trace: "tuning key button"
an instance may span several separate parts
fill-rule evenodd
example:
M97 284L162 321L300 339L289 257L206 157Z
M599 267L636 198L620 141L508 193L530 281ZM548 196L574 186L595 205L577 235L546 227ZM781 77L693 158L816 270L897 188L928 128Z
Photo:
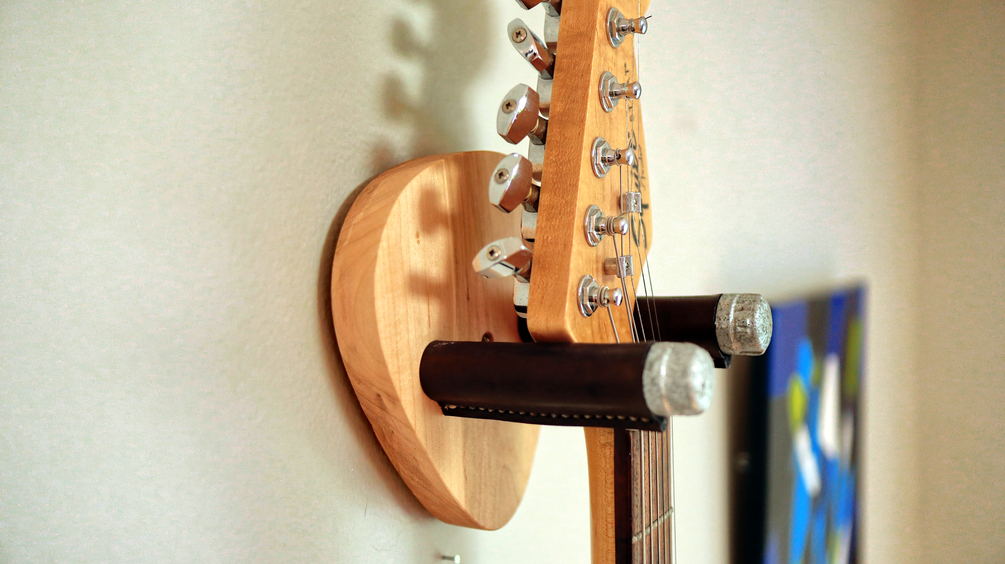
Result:
M611 148L609 144L603 138L599 137L595 140L591 153L594 173L598 177L604 177L613 165L627 165L631 166L635 164L635 156L634 152L631 148L619 149Z
M539 188L534 182L534 166L530 161L519 154L514 153L503 158L493 172L489 184L488 192L490 201L494 206L503 211L509 213L513 211L522 204L526 210L535 212L539 195Z
M525 84L519 84L508 92L500 106L497 115L497 131L501 137L513 144L517 144L528 136L533 144L544 145L548 121L539 115L540 103L538 93Z
M533 255L532 247L527 244L519 237L508 237L490 243L480 250L472 262L473 269L480 275L486 278L499 278L512 275L520 282L529 282Z
M639 82L619 83L612 73L605 71L602 76L600 81L599 90L602 107L607 112L611 112L617 106L620 99L639 99L642 93L642 89Z
M555 59L553 54L548 48L545 42L532 32L528 26L518 18L509 23L508 30L509 38L513 46L540 74L544 78L549 79L553 77Z
M525 9L529 10L538 5L544 5L546 12L551 16L559 17L561 10L562 0L516 0L517 4Z
M631 19L626 17L618 10L613 8L608 12L607 27L608 37L612 46L616 48L620 46L624 39L629 34L645 34L647 30L647 18L642 17Z

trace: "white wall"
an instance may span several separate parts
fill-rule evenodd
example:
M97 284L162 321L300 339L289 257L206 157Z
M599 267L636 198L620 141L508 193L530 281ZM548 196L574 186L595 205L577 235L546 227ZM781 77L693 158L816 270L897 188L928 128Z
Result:
M922 261L920 327L922 367L919 400L921 441L917 460L922 486L920 513L925 552L931 562L1005 562L1005 379L1002 320L1005 316L1005 153L1005 3L969 1L948 4L927 2L921 18L923 32L921 98L922 147L921 232Z
M659 293L695 293L716 290L760 291L772 298L863 278L868 283L867 380L864 419L865 560L876 563L906 562L910 559L908 524L914 521L912 399L914 337L902 327L913 318L916 220L914 161L911 14L905 2L781 2L762 3L662 3L651 27L669 22L663 53L648 50L650 75L659 77L660 87L648 89L646 121L651 156L659 149L666 157L650 161L658 190L656 235L661 259L653 263ZM725 397L721 394L705 417L678 423L678 520L681 562L724 562L727 555L725 481L728 461L724 458Z
M325 299L333 241L349 195L379 171L411 157L451 150L509 149L493 132L495 106L506 89L533 76L505 42L505 23L517 16L539 27L540 13L526 14L507 1L288 2L248 0L210 3L3 3L0 18L0 561L433 562L438 551L460 552L468 563L589 561L586 474L581 431L546 430L525 501L513 522L498 533L475 532L440 524L423 511L393 471L356 403L335 350ZM921 330L942 312L914 307L932 289L918 282L920 228L939 220L939 202L929 189L919 212L919 167L916 15L907 1L655 3L642 50L646 132L657 224L652 267L658 293L759 291L774 296L861 278L870 283L865 455L866 561L908 562L922 531L919 502L919 432L931 430L914 402ZM726 561L724 401L721 395L705 417L676 422L679 557L682 563ZM957 464L930 478L957 477Z

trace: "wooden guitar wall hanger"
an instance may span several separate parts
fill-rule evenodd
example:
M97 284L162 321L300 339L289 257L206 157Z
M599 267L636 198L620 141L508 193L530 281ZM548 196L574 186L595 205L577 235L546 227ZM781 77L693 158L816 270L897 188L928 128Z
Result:
M527 155L474 152L432 156L405 162L373 180L353 204L340 235L333 264L332 305L337 340L352 384L381 444L406 484L433 515L448 523L484 529L498 529L513 516L527 484L541 423L585 427L590 479L593 563L672 562L674 552L670 417L700 413L710 405L714 366L727 367L732 354L762 355L771 337L769 305L756 293L670 298L652 297L652 282L646 262L652 234L636 39L647 30L647 0L517 0L528 9L542 3L545 13L543 40L518 18L506 29L513 46L540 74L536 88L519 84L505 95L496 115L499 135L514 144L529 139Z

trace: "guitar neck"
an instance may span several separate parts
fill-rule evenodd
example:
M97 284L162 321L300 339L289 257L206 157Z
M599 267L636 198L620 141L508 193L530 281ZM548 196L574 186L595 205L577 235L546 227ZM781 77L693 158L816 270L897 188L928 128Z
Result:
M669 430L665 432L611 429L586 429L586 436L591 498L591 531L593 564L641 564L646 563L671 564L675 561L671 445L671 434Z

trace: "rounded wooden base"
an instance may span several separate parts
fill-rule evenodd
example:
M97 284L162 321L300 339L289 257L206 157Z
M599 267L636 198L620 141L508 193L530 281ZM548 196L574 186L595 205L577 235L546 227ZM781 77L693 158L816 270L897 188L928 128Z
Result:
M471 152L420 158L395 167L372 181L353 204L340 234L333 265L332 304L336 337L350 380L382 446L408 487L432 514L447 523L482 529L499 529L513 516L526 487L539 434L536 426L443 416L438 405L423 394L419 379L419 362L425 346L433 340L479 341L487 334L497 341L519 341L510 279L487 280L476 275L470 264L474 256L489 241L519 234L520 213L506 214L493 208L487 200L487 183L495 166L504 155L488 152Z

